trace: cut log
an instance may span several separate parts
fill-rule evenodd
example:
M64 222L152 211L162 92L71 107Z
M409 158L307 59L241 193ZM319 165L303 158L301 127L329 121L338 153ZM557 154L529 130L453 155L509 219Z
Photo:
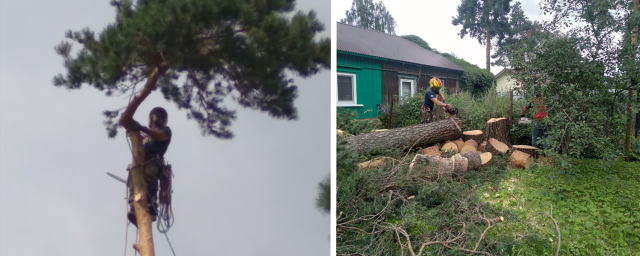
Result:
M465 142L460 151L462 154L462 152L477 151L478 146L475 140L469 140Z
M371 160L363 162L358 164L358 167L361 169L377 169L383 166L384 166L385 163L384 159L374 159L376 160Z
M476 151L471 151L469 152L465 152L460 154L460 156L467 158L468 162L468 170L477 170L481 167L482 163L482 160L479 153Z
M452 142L447 142L442 146L441 150L443 153L446 152L451 152L458 153L458 147L456 143Z
M457 145L457 152L460 152L464 144L464 142L461 139L452 141L453 142Z
M464 141L473 140L477 142L479 144L483 141L483 137L484 133L480 130L470 130L472 131L467 131L463 132L462 138Z
M514 151L517 150L530 155L534 158L538 158L538 148L527 145L513 145L512 148Z
M493 155L489 152L485 152L485 153L480 154L481 162L481 167L487 166L487 165L491 164L492 156Z
M486 139L488 142L491 137L505 144L509 147L511 147L510 136L509 124L509 120L505 118L491 118L486 124Z
M422 153L425 155L430 155L439 156L440 154L440 149L438 145L437 144L433 146L423 149Z
M529 169L532 164L533 164L534 160L529 154L516 150L511 154L510 161L513 166L518 168Z
M436 180L444 178L450 178L454 176L454 164L453 160L449 158L442 158L444 157L425 155L417 154L412 161L409 167L410 172L417 172L420 177L430 180ZM463 161L459 163L461 169L464 165ZM460 173L455 175L464 175L464 173Z
M425 124L419 124L400 128L390 129L386 131L381 131L373 133L363 134L346 138L347 143L347 147L360 154L363 154L373 149L380 148L386 149L391 148L396 148L407 149L413 147L423 147L437 143L458 139L462 136L462 132L457 128L463 129L462 121L458 118L453 117L448 119L432 122Z
M487 144L487 148L486 146L487 151L488 151L494 154L499 155L507 153L509 151L509 147L505 144L493 138L490 138Z
M466 172L468 169L468 159L459 155L457 155L450 158L453 164L452 171L452 177L454 178L459 177L463 177Z
M478 151L485 151L486 149L487 142L485 141L483 142L481 142L478 147Z

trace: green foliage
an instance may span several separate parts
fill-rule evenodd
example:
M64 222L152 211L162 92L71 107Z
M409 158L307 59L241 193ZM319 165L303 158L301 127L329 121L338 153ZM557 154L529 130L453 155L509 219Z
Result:
M328 175L323 181L319 183L319 188L318 186L319 192L318 196L316 199L316 206L321 212L326 214L330 213L331 205L331 184L330 175Z
M428 43L418 36L416 35L410 34L412 35L407 35L401 36L404 38L415 43L424 48L428 50L433 50L429 45Z
M315 40L316 35L325 28L317 19L315 12L288 14L293 10L295 2L291 0L242 1L222 0L214 1L200 0L166 1L154 0L123 0L110 2L117 10L116 20L97 35L89 29L67 32L66 37L81 45L81 49L72 57L72 43L64 41L54 48L63 58L67 74L54 76L53 82L55 86L78 90L85 83L111 96L115 93L129 94L135 91L135 85L149 77L156 71L160 74L157 86L165 98L187 112L187 117L198 122L204 134L211 135L221 138L231 138L233 134L228 128L236 117L235 111L228 109L224 106L224 99L231 98L244 107L265 112L273 117L293 120L297 119L297 111L293 103L297 95L297 88L291 79L285 77L286 70L302 77L308 77L330 66L330 40L326 38ZM115 122L107 120L109 136L115 136ZM104 114L108 119L118 115L118 110Z
M337 128L352 135L356 135L364 133L368 133L377 128L381 126L379 120L375 119L355 119L359 116L357 112L347 108L338 108L337 113Z
M373 0L353 0L351 9L346 11L345 12L346 18L342 18L339 22L380 32L395 35L396 21L386 8L382 1L376 2L374 4Z
M504 39L497 42L497 47L495 53L491 57L497 60L491 64L509 67L508 55L512 45L516 44L525 38L529 36L532 31L540 28L540 24L536 21L530 21L522 9L521 2L517 2L511 7L511 11L509 15L508 29Z

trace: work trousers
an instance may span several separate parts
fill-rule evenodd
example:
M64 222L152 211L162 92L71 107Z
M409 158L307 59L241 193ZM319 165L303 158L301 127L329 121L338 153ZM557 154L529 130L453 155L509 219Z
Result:
M547 126L543 124L543 122L538 120L534 120L533 122L532 133L532 145L533 147L537 147L538 141L538 137L542 137L546 139L548 135L548 128ZM543 147L543 149L547 149L547 144L545 140Z
M158 185L160 176L162 172L162 166L158 160L152 160L144 165L143 174L143 179L147 186L148 199L149 209L152 215L156 216L157 204ZM129 204L133 203L133 198L134 192L132 178L132 170L130 170L128 176L127 185L129 189Z

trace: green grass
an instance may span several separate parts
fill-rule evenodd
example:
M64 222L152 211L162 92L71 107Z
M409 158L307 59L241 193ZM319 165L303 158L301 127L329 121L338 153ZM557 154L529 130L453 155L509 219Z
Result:
M513 169L507 170L496 188L487 183L478 190L482 199L497 208L511 210L517 215L530 221L509 225L508 223L497 228L494 232L504 232L516 235L532 225L536 233L555 242L557 237L553 224L545 217L532 218L536 212L552 213L558 223L562 240L560 255L632 255L640 250L640 162L626 163L618 160L603 168L598 160L581 160L576 162L577 170L570 174L542 162L539 167L531 170ZM535 248L522 243L519 248L513 249L514 255L529 255Z

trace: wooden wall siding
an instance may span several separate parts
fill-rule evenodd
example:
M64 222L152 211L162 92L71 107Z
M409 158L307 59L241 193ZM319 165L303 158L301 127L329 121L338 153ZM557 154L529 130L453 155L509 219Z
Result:
M399 80L398 73L393 71L382 71L382 105L390 105L392 99L396 104L398 99L397 95L399 94Z
M432 77L434 76L445 79L456 79L461 72L426 66L422 66L414 64L406 63L402 63L394 61L386 61L382 63L382 70L391 71L396 71L402 73L413 75L423 74Z
M378 109L377 105L382 101L381 84L381 62L383 61L368 58L338 53L337 64L337 72L352 73L356 74L357 103L363 105L363 107L348 107L350 110L358 112L358 118L376 118Z

